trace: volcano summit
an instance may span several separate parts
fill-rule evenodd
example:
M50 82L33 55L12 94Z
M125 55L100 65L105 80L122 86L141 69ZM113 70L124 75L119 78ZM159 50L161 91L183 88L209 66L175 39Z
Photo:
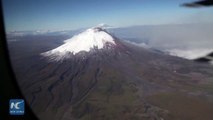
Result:
M87 30L77 35L76 35L69 39L64 41L65 43L62 45L54 49L41 54L42 55L47 57L48 56L57 61L59 60L63 60L65 58L69 58L71 53L72 54L75 55L81 52L89 52L93 50L94 49L105 49L111 47L116 46L115 38L108 33L107 32L107 31L100 27L96 27L88 29Z

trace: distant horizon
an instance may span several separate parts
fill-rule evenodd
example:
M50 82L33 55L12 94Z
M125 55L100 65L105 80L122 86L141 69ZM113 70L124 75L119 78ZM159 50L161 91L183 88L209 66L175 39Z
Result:
M204 8L200 8L196 9L179 6L184 3L192 2L195 0L177 0L173 1L169 0L160 0L156 1L144 0L134 0L136 1L128 0L123 1L121 0L107 0L109 1L101 0L90 0L86 1L82 0L39 0L35 1L23 0L19 0L17 3L12 0L2 0L3 12L5 24L6 31L21 31L44 30L75 30L75 29L91 27L100 23L105 23L114 26L121 27L139 25L151 25L170 24L193 23L204 23L213 21L213 7Z
M163 24L138 24L126 26L112 26L112 30L114 28L124 28L133 27L137 27L142 26L140 27L145 26L163 26L172 25L170 26L177 25L213 25L213 22L210 22L206 23L173 23L175 24L170 23L166 24L167 23ZM97 25L85 27L74 29L61 29L55 30L47 29L43 29L27 30L17 30L5 31L6 33L19 32L37 32L35 31L40 32L38 31L43 32L41 31L52 32L67 31L71 31L84 30L97 26L98 24ZM108 23L107 25L109 25Z

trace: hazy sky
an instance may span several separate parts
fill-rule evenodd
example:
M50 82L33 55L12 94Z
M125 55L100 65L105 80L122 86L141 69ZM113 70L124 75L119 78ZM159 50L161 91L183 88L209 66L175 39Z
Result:
M142 25L165 24L194 23L195 22L209 22L213 21L213 8L201 8L197 9L191 8L179 7L182 3L194 1L195 0L3 0L3 10L5 18L6 30L9 31L18 30L16 31L29 30L69 30L81 28L94 26L100 23L105 23L110 25L119 27L135 25Z

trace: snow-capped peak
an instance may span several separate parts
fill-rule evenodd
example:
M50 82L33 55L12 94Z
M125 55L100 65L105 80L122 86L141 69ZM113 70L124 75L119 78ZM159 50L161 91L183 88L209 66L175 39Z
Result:
M88 29L85 31L77 35L76 35L69 39L64 41L65 43L62 45L52 50L48 51L44 53L41 53L42 56L52 56L56 57L53 59L59 60L67 57L66 55L67 53L71 53L74 55L82 51L88 52L92 49L96 48L97 49L103 49L106 44L112 45L116 45L116 44L113 37L103 29L100 27L95 27Z

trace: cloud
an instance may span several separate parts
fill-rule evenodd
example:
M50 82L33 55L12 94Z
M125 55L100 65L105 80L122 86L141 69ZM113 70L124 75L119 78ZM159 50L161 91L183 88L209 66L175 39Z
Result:
M180 57L185 58L191 60L206 56L207 55L212 52L213 52L213 49L190 49L186 50L182 49L169 49L171 50L167 50L165 51L171 55Z
M206 54L213 51L213 24L208 23L204 24L185 24L165 25L135 26L124 28L116 29L113 31L115 35L121 38L135 38L133 39L129 39L131 42L138 41L134 43L136 44L143 43L145 40L146 42L149 47L163 51L167 51L168 52L172 55L177 55L175 56L183 57L188 59L192 59L205 56Z
M144 43L143 42L139 43L134 42L129 40L123 40L123 41L137 46L145 48L151 48L151 47Z

